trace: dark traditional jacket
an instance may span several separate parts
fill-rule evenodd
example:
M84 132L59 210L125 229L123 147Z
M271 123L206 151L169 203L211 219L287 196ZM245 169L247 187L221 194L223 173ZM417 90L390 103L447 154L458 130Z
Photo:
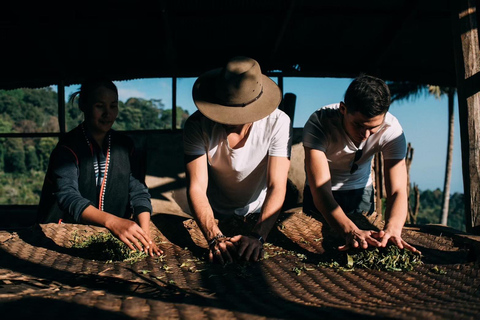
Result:
M94 140L90 138L87 143L87 138L80 125L65 135L58 143L51 155L48 169L45 178L39 205L38 223L59 222L60 219L66 222L80 222L82 212L90 205L120 217L129 218L134 214L138 214L147 211L151 213L152 209L149 192L141 177L135 177L132 173L132 166L134 154L134 147L133 142L129 137L112 130L106 136L110 135L110 152L106 166L102 186L99 192L97 187L94 167L95 155Z

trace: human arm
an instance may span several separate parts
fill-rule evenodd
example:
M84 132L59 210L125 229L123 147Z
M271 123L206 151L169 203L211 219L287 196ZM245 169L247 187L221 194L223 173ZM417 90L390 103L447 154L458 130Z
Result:
M107 212L98 209L92 205L90 205L81 213L81 222L83 223L96 225L106 227L115 236L127 245L132 250L137 250L141 251L145 249L146 253L149 250L153 242L151 240L149 234L146 233L139 224L129 219L121 218Z
M150 199L151 197L145 184L141 182L130 173L129 190L130 202L133 208L133 212L137 222L140 226L150 238L153 241L148 249L148 253L150 256L159 255L163 253L158 247L151 237L150 226L150 220L152 209L151 201Z
M259 217L255 226L252 231L256 234L260 236L265 240L272 228L278 217L285 198L287 181L290 164L289 158L283 157L269 156L268 160L267 175L267 194ZM260 259L263 253L263 243L257 237L249 235L238 235L231 238L231 242L238 245L238 255L247 261L256 261Z
M340 233L346 240L346 244L338 248L341 250L346 250L350 248L356 248L360 247L365 249L370 245L380 247L380 242L375 238L376 232L371 230L362 230L357 227L353 221L349 219L334 198L331 189L331 180L328 161L324 152L313 148L305 147L305 165L307 177L315 206L327 221L329 225Z
M385 247L389 241L401 249L405 248L414 252L418 250L406 242L402 239L401 234L406 218L408 209L407 180L407 175L405 159L398 160L396 159L385 159L384 162L385 182L386 196L386 210L385 214L386 218L386 223L384 229L379 234L379 240L381 240L381 246Z
M136 218L138 223L143 230L149 237L151 241L151 243L148 249L147 250L149 255L153 257L154 255L158 255L164 254L162 250L158 248L157 244L153 240L151 237L150 228L150 218L151 214L149 211L145 211L139 214L138 214Z
M206 154L198 156L185 156L187 187L187 199L194 218L203 234L205 238L209 243L218 236L223 234L215 220L213 211L207 197L208 177L208 170L207 157ZM209 245L209 261L217 261L224 265L224 261L231 262L233 261L230 253L234 250L233 244L225 238L218 238L222 241L213 241L212 245Z

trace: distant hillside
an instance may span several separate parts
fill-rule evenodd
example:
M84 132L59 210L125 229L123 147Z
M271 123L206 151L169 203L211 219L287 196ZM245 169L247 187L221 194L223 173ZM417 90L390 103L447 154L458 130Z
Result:
M417 219L417 224L427 224L431 223L438 224L441 222L441 217L442 211L441 209L443 194L442 190L438 189L432 191L430 190L420 191L420 207ZM458 230L465 231L465 218L464 199L464 195L460 193L455 193L450 197L448 221L447 225ZM413 201L413 194L410 195L410 200Z

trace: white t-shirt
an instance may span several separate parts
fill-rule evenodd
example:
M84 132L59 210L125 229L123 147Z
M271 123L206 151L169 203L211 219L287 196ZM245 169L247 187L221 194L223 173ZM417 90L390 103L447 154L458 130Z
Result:
M207 194L211 206L215 213L222 214L235 214L241 216L260 211L266 195L267 187L267 176L268 156L290 157L291 143L291 135L290 118L282 111L277 109L268 116L253 123L248 138L243 147L236 149L230 148L227 138L227 134L223 126L205 117L198 111L188 118L184 128L184 151L186 155L198 156L207 154L209 180Z
M406 155L406 139L402 128L399 122L391 113L387 112L384 123L378 131L372 135L357 148L348 136L345 131L342 124L342 115L339 109L339 103L325 106L312 114L306 123L303 132L303 142L304 146L322 151L326 154L329 165L331 177L332 190L350 190L363 188L372 184L371 171L371 162L374 155L381 151L384 159L403 159ZM357 161L358 169L352 175L350 172L354 159L356 151L362 148L362 157Z

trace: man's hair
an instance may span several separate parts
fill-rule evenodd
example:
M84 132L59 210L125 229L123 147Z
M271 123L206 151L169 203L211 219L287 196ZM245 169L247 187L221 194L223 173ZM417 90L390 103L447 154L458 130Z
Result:
M391 98L390 91L386 83L382 79L363 74L353 80L347 89L344 98L344 102L348 113L352 114L358 111L368 118L371 118L383 114L387 112L391 103Z

